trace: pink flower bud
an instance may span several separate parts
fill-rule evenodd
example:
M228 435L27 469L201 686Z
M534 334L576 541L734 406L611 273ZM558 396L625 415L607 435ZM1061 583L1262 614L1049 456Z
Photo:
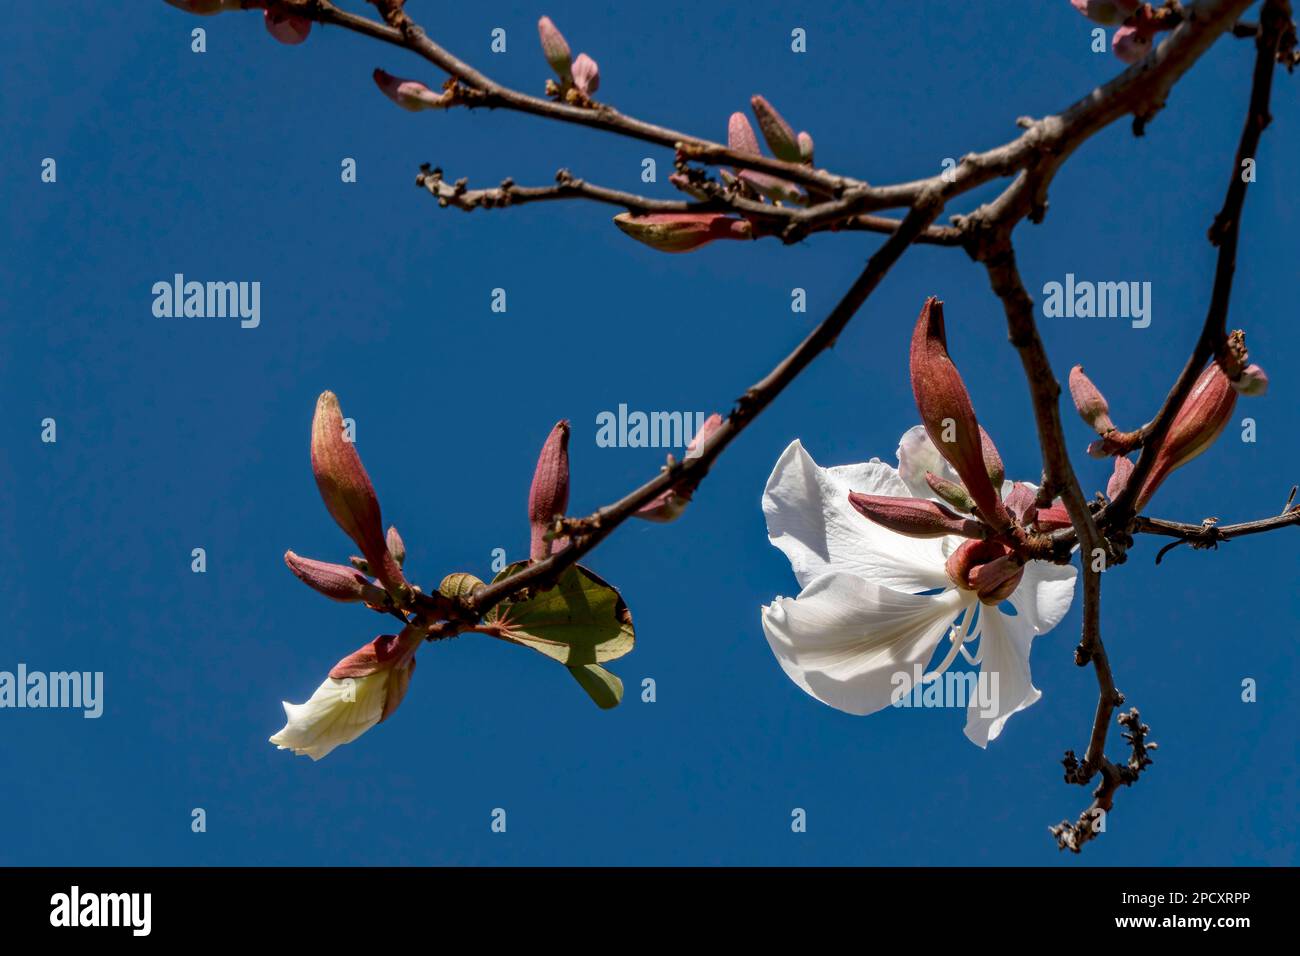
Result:
M1113 26L1121 24L1127 17L1134 13L1139 5L1140 0L1070 0L1073 7L1094 22L1107 26Z
M563 516L568 505L569 493L569 474L568 443L570 428L569 422L562 420L554 426L541 450L530 489L528 510L531 529L530 557L534 560L542 560L565 544L561 538L548 542L547 537L557 517Z
M1164 441L1159 448L1152 468L1137 497L1137 508L1142 508L1169 474L1175 469L1198 455L1210 446L1222 431L1231 417L1237 396L1232 384L1217 363L1212 362L1199 376L1174 419Z
M1057 530L1072 526L1072 520L1064 505L1055 503L1049 507L1037 510L1035 522L1038 529L1045 532Z
M900 534L923 538L956 535L978 539L983 537L983 527L979 522L965 518L932 500L870 495L850 492L848 499L853 508L870 520Z
M591 96L599 89L599 69L596 61L584 53L579 53L572 65L572 78L575 87L585 95Z
M970 513L975 510L975 504L973 500L961 485L927 471L924 476L926 482L933 492L959 512Z
M802 154L798 139L793 129L771 105L761 95L754 95L751 99L751 104L763 135L776 158L790 162L802 162Z
M948 353L945 338L942 302L933 296L926 300L913 333L910 355L910 365L913 393L926 431L935 447L956 471L983 517L996 524L1005 518L1005 509L989 478L980 428L966 388Z
M1069 376L1069 389L1076 408L1083 420L1101 436L1116 429L1109 415L1108 403L1102 394L1084 373L1080 364L1071 369Z
M1115 456L1113 471L1107 483L1106 494L1107 498L1112 501L1119 495L1127 484L1134 468L1134 463L1126 456Z
M1138 62L1150 52L1153 42L1153 34L1147 30L1134 26L1122 26L1115 33L1112 40L1112 51L1123 63L1132 64Z
M1232 382L1232 386L1239 394L1249 396L1258 396L1266 394L1269 382L1267 374L1258 365L1250 364L1242 372L1239 378Z
M728 125L728 147L737 152L759 155L761 151L754 131L745 114L738 112L733 112L729 118Z
M801 130L797 137L797 142L799 147L801 160L804 163L811 166L814 161L814 143L810 134Z
M405 545L395 526L389 526L386 536L386 546L387 550L400 567L404 564L406 553Z
M449 92L436 93L422 83L393 76L378 68L373 71L373 77L380 90L396 104L409 111L444 108L451 104L452 96Z
M567 83L572 81L571 66L571 52L568 43L549 17L543 15L538 22L538 29L542 50L548 63L561 80Z
M1004 503L1010 512L1023 524L1027 524L1032 521L1036 513L1035 504L1036 492L1023 482L1014 482L1011 489L1004 499Z
M689 442L686 448L684 458L688 460L698 457L702 454L704 444L724 423L723 417L717 413L713 413L701 424L699 429Z
M754 239L753 228L747 220L730 217L720 213L659 213L644 215L624 213L614 217L615 224L627 235L657 250L672 253L687 252L718 239Z
M334 600L344 602L364 602L374 605L384 604L384 592L369 581L353 567L304 558L288 550L284 556L285 563L296 577L318 592Z
M312 22L307 18L291 14L287 11L274 8L269 8L264 11L264 23L267 30L276 40L287 45L296 45L305 41L310 33Z
M189 13L199 15L214 15L222 12L242 10L241 0L164 0L170 5Z
M400 590L406 586L400 569L387 550L379 504L372 485L353 444L344 437L341 409L335 394L327 390L319 397L312 425L311 454L312 469L324 503L337 524L360 548L372 573L390 590Z

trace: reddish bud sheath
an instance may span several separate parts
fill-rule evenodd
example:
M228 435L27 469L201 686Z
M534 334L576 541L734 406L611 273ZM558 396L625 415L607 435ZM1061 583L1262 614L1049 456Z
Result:
M284 556L285 562L294 575L316 591L334 600L344 602L364 602L372 604L383 604L384 592L375 586L353 567L304 558L288 550Z
M983 517L995 523L1006 514L989 477L981 431L966 388L947 351L942 302L933 296L926 300L913 333L910 355L910 369L914 397L925 429L936 449L953 466Z
M295 15L285 10L272 7L264 10L264 24L269 34L279 42L288 45L297 45L305 41L310 33L312 22L307 18Z
M1069 389L1075 406L1083 420L1101 436L1116 429L1109 415L1108 403L1102 394L1084 373L1080 364L1071 369L1069 376Z
M579 53L572 63L572 77L574 86L584 94L590 96L598 90L600 80L598 64L589 56L585 53Z
M372 574L391 590L403 588L405 584L400 569L387 550L379 504L372 485L353 443L345 439L340 405L335 394L327 390L319 397L312 425L311 452L312 469L323 501L337 524L356 544L366 559Z
M566 421L560 421L555 425L544 444L538 459L529 495L529 519L531 527L530 557L534 560L542 560L563 545L562 540L548 541L546 537L553 525L555 518L563 515L568 506L569 490L569 474L568 443L571 425Z
M719 213L663 213L644 215L623 213L614 217L614 222L624 233L656 250L672 253L687 252L718 239L754 239L752 225L747 220L729 217Z
M850 491L848 498L852 507L869 520L898 533L913 537L936 537L955 535L978 539L983 537L983 526L978 522L961 516L934 501L923 499L868 495Z
M1199 376L1171 424L1168 434L1158 450L1152 469L1137 497L1137 508L1142 508L1170 473L1208 448L1222 431L1231 417L1237 396L1232 384L1217 363L1210 363Z

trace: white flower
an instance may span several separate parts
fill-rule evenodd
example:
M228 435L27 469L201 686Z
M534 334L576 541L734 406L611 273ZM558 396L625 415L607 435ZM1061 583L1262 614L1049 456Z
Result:
M381 720L388 700L390 681L409 680L409 668L387 668L362 677L327 678L304 704L282 703L287 717L287 726L270 738L270 742L284 749L319 760L339 746L353 741Z
M918 674L947 636L949 644L941 660L922 680L927 683L950 667L958 653L978 666L994 692L991 701L971 701L964 733L981 748L998 736L1009 717L1041 697L1031 680L1028 657L1033 637L1054 628L1071 605L1076 575L1075 568L1031 560L1009 600L1015 615L981 604L975 592L956 587L945 571L945 560L965 538L913 538L891 531L857 513L848 502L849 491L882 496L935 498L923 478L927 469L951 480L955 478L919 426L902 436L898 470L878 461L821 469L796 440L781 455L765 489L763 504L771 542L786 554L802 589L797 598L779 598L762 609L762 622L769 644L786 674L810 695L835 708L857 715L871 714L910 694Z

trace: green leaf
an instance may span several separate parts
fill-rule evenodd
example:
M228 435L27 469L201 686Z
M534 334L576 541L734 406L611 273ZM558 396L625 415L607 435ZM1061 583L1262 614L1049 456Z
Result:
M501 602L487 617L487 621L504 627L500 638L531 648L570 667L601 663L616 659L632 651L635 636L630 613L617 590L589 570L575 565L565 570L555 587L524 599ZM528 566L527 560L508 566L494 579L494 583L509 577Z
M567 668L569 672L597 705L603 709L611 709L621 703L623 692L622 680L616 675L595 664L588 664L580 666Z

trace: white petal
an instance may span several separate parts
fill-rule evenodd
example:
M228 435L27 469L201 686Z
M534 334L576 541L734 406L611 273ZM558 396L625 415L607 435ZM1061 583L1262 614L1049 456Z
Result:
M1071 565L1059 565L1043 561L1031 561L1026 564L1022 580L1009 599L1019 616L1023 617L1036 634L1043 634L1055 627L1065 615L1072 603L1077 575L1076 569Z
M299 755L308 755L314 760L320 760L338 746L354 740L379 721L387 694L387 686L390 670L386 669L364 677L339 679L327 678L304 704L283 703L288 722L270 741L281 749L288 749Z
M850 573L885 586L911 592L951 586L942 567L945 559L941 538L921 539L907 537L886 529L857 513L848 503L848 491L910 498L911 494L894 469L879 461L821 469L796 439L781 455L767 484L762 502L771 542L785 553L801 586L806 587L823 574L834 572Z
M966 599L955 588L938 595L914 595L883 587L849 574L835 573L816 578L796 599L780 598L762 609L763 627L771 648L788 676L809 694L828 705L859 716L875 712L911 691L915 664L924 667Z
M908 488L911 496L935 500L939 500L925 480L927 470L946 480L960 484L960 478L939 453L922 425L917 425L908 430L901 438L896 452L899 463L898 471L900 478Z
M979 678L980 696L987 696L986 703L976 699L969 704L965 735L976 744L983 748L999 735L1010 716L1036 702L1042 694L1032 685L1029 662L1029 654L1034 632L1024 616L1008 617L993 607L983 606L980 641L981 664Z

